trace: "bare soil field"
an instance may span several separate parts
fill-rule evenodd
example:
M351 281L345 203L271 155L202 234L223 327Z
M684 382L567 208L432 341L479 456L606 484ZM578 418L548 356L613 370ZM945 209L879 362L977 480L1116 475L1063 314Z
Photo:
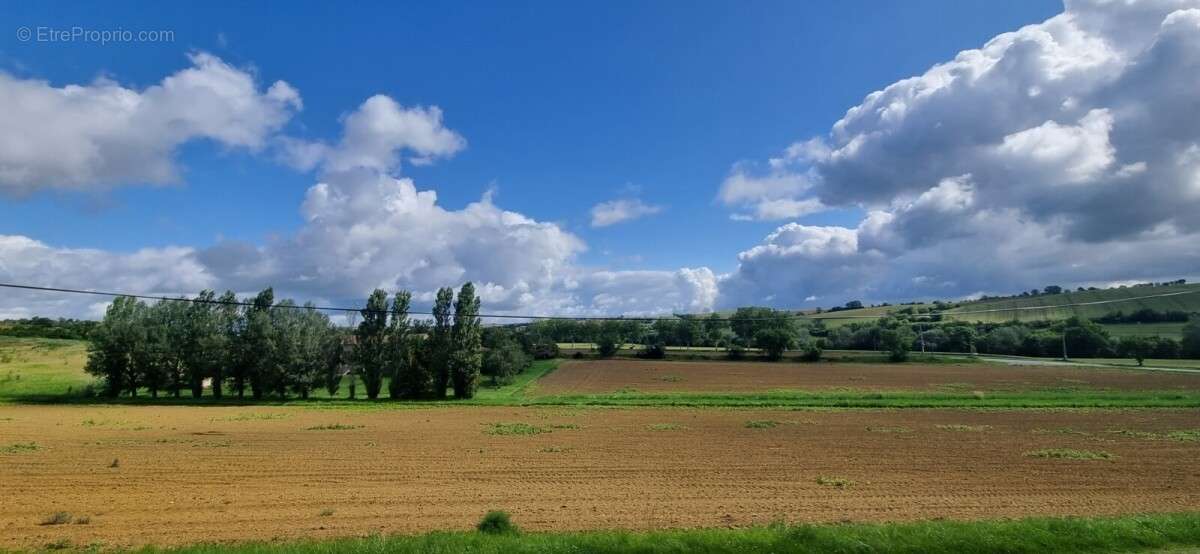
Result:
M1009 366L998 364L891 364L677 361L610 359L564 361L557 370L538 381L538 394L574 394L609 393L625 390L650 393L675 392L743 392L785 390L947 391L1019 391L1051 389L1176 390L1200 388L1200 374L1172 373L1117 369L1041 366Z
M1195 509L1200 493L1200 442L1195 442L1200 410L1006 411L934 410L823 411L478 407L362 410L337 410L290 407L192 407L0 406L0 548L35 548L67 539L74 545L123 546L305 537L323 537L470 528L487 509L508 509L517 523L530 530L739 526L775 521L910 520L942 517L967 519L1032 515L1101 515ZM56 512L69 512L71 523L41 525ZM1068 459L1028 455L1041 451L1067 453ZM1070 459L1070 452L1088 452L1101 459Z

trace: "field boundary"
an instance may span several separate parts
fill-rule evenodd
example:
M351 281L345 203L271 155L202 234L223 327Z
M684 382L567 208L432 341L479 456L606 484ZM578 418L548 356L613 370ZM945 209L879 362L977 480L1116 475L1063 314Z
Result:
M137 552L169 552L182 554L391 552L400 553L434 552L527 553L589 552L602 554L631 552L650 553L836 553L879 552L936 554L970 552L1050 553L1083 552L1145 552L1200 546L1200 513L1191 512L1100 518L1028 518L1013 520L956 521L922 521L909 523L779 524L746 528L708 528L656 531L608 531L541 533L519 533L434 532L422 535L400 535L277 543L216 544L166 549L146 548Z

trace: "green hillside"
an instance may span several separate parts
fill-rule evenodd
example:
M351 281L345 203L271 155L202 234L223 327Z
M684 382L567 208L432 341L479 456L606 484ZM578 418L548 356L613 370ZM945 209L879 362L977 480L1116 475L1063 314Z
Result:
M1083 318L1098 318L1117 311L1127 314L1143 309L1149 309L1160 312L1175 311L1200 312L1200 284L1116 288L978 301L965 303L944 313L945 319L975 322L1033 321L1058 320L1076 316Z
M822 320L827 327L836 327L855 322L862 322L883 317L895 311L907 308L918 307L924 309L931 309L932 305L924 304L916 305L898 305L878 306L818 313L812 312L807 312L803 314L809 318Z

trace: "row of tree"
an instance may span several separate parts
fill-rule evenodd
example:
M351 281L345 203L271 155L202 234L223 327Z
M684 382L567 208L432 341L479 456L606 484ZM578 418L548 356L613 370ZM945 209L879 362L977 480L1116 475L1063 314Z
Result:
M890 350L900 347L884 335L887 329L905 325L911 328L909 349L936 352L965 352L1042 357L1056 357L1065 354L1074 357L1137 357L1132 353L1140 353L1142 358L1200 358L1200 319L1195 317L1184 327L1181 341L1166 337L1112 337L1103 326L1087 319L1071 318L1060 322L980 324L953 322L934 325L923 322L909 322L900 316L863 323L853 323L824 331L825 347L839 349Z
M285 397L292 392L306 399L313 390L324 388L330 396L337 394L343 377L349 377L352 397L358 380L362 381L368 399L379 398L386 380L391 398L444 398L450 388L457 399L474 396L483 362L480 302L471 283L464 284L456 297L450 287L438 290L430 322L410 319L411 293L400 290L390 301L384 290L375 290L360 313L361 321L351 330L339 328L311 304L298 306L291 300L276 301L270 287L249 300L239 300L232 291L218 297L207 289L192 299L183 298L148 304L132 297L119 297L108 307L104 319L91 331L87 371L103 379L108 395L136 395L143 390L156 397L163 391L179 398L184 390L199 398L207 386L214 398L224 397L226 385L241 399L248 390L255 400L270 395Z

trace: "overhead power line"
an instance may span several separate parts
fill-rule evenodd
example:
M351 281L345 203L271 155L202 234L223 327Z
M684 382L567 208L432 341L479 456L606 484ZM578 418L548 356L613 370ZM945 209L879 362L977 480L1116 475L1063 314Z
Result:
M968 311L956 311L942 312L942 314L951 316L1012 311L1022 311L1052 309L1058 308L1107 304L1141 300L1147 299L1182 295L1200 293L1200 289L1183 291L1116 299L1103 300L1047 306L1026 306Z
M246 307L254 306L253 302L241 301L204 300L197 298L161 296L114 292L4 283L0 283L0 288L109 297L127 297L146 300L185 302ZM1044 306L1027 306L966 311L947 311L912 314L917 317L954 316L1015 311L1044 310L1135 301L1154 298L1200 293L1200 289L1134 297ZM610 321L641 321L678 320L678 316L577 316L553 315L486 314L479 314L479 318L490 318L520 320ZM831 315L827 312L817 317L812 314L788 313L766 318L738 318L739 321L763 321L776 320L781 317L800 319L879 319L882 315ZM363 308L307 305L274 305L273 308L299 309L357 314L377 312ZM416 312L410 311L408 315L432 316L433 312ZM706 318L717 321L734 321L731 317Z
M0 288L8 288L34 291L90 295L109 297L127 297L146 300L184 302L218 305L230 305L244 307L254 306L254 302L240 301L203 300L198 298L159 296L92 290L75 289L4 283L0 283ZM573 316L494 314L478 314L479 318L546 320L567 320L576 321L580 320L603 321L641 321L674 320L679 317L653 316L644 317L634 316ZM364 312L371 313L391 313L387 310L368 310L364 308L306 305L275 305L271 308L302 309L360 314ZM742 318L741 321L764 321L775 320L781 317L806 319L807 316L791 313L769 318ZM433 316L433 312L418 312L410 311L409 315ZM722 321L732 321L732 318L716 318ZM863 317L876 318L872 316L854 316Z

